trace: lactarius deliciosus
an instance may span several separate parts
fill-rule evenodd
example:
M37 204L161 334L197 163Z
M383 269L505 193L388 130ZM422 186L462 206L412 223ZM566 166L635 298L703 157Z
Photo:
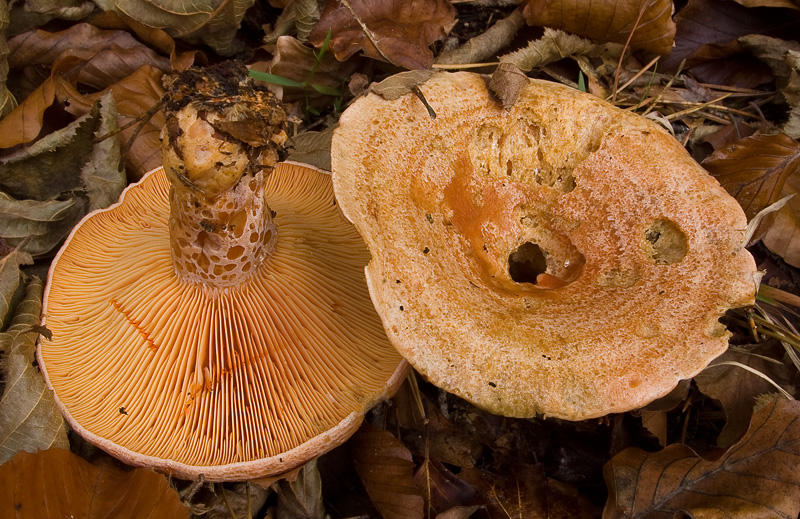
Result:
M365 271L371 296L393 345L431 382L494 413L519 417L546 415L575 421L638 408L670 391L680 380L692 377L727 348L729 333L718 320L728 309L753 303L757 285L754 261L742 244L747 222L741 208L671 135L654 123L569 87L526 78L507 108L491 95L484 77L470 73L438 73L417 87L422 96L391 89L393 100L371 92L344 112L333 138L332 159L335 192L345 216L355 224L373 256Z
M39 364L69 424L85 438L128 463L153 466L183 478L205 477L206 481L241 480L284 472L342 443L357 428L369 407L392 394L404 377L407 366L388 341L368 295L363 269L370 256L359 236L334 203L330 174L298 165L280 163L286 118L274 97L252 85L243 67L225 66L204 73L189 71L171 85L167 106L171 112L163 136L165 166L127 189L118 204L87 216L72 233L53 264L46 293L43 320L53 339L40 341Z

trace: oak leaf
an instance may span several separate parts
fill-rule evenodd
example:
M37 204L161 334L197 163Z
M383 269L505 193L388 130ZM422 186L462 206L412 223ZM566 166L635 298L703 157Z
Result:
M177 493L170 485L166 477L147 468L137 468L130 471L124 471L111 465L96 466L65 449L58 448L40 451L36 453L21 453L0 467L0 516L27 519L66 517L89 519L135 519L147 517L153 519L177 519L189 517L189 512L181 503Z
M800 402L781 399L772 401L754 413L747 433L720 457L706 460L684 444L673 444L658 452L650 453L637 448L628 448L617 455L603 468L610 495L602 518L650 519L671 518L682 515L693 517L758 517L762 519L796 517L800 511L800 471L796 470L800 462Z
M675 32L675 24L672 20L673 3L669 0L629 0L625 1L609 0L594 1L588 4L579 0L553 0L549 1L527 0L523 12L528 24L556 28L594 40L624 44L629 40L632 47L664 55L669 54L672 49Z
M429 69L433 62L433 54L429 47L434 42L444 38L454 22L455 10L447 0L326 0L320 18L309 35L309 41L318 47L322 47L330 30L330 45L337 60L344 61L361 49L366 56L409 69Z

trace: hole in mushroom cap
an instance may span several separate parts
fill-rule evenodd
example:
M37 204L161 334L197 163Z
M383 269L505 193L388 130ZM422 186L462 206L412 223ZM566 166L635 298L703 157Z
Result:
M669 220L664 219L660 219L655 221L644 231L645 245L649 257L657 264L672 264L680 262L686 255L688 251L688 242L685 233L679 229L675 223Z
M547 266L545 255L539 246L531 242L525 242L510 254L508 260L509 275L515 282L536 284L538 276L546 272Z

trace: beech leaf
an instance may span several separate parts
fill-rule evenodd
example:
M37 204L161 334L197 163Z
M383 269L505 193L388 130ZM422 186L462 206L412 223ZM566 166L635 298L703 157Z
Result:
M635 448L625 449L604 466L604 472L610 495L603 514L604 519L620 518L641 519L669 518L685 515L692 517L713 517L707 514L713 509L714 517L757 517L761 519L795 517L800 513L800 471L796 470L800 462L800 402L777 399L770 402L755 412L746 435L719 458L706 460L684 444L673 444L658 452L651 453Z
M24 519L51 518L114 519L177 519L189 517L189 512L182 504L177 493L170 485L166 477L147 468L137 468L127 472L111 465L96 466L65 449L56 448L33 453L21 453L0 467L0 516Z
M673 1L669 0L634 0L623 2L615 0L603 0L587 3L580 0L553 0L545 2L537 0L526 0L523 13L529 25L546 26L577 34L593 40L625 44L628 38L632 47L664 55L669 54L672 48L675 35L675 24L672 20Z
M36 330L40 320L43 284L38 278L31 278L25 286L25 297L17 306L10 327L0 335L0 350L3 354L2 375L6 383L0 402L0 464L5 463L21 451L32 451L54 447L68 448L66 424L55 404L52 392L46 388L44 380L34 365L36 345L39 334ZM9 501L0 499L0 506Z
M240 50L241 44L234 39L245 12L254 4L254 0L200 0L192 2L185 2L177 0L115 0L112 5L102 5L107 9L111 9L150 27L164 29L169 35L186 40L192 43L202 42L208 45L221 55L229 56Z
M366 56L409 69L429 69L433 62L433 54L429 47L432 43L445 37L455 18L455 8L446 0L326 0L319 20L309 35L309 41L320 48L331 31L330 45L336 58L342 62L361 49Z
M423 498L413 481L413 472L414 466L411 453L401 442L388 431L364 423L349 442L355 468L374 505L385 519L423 519Z
M771 134L760 134L749 136L717 150L703 162L703 166L710 172L731 195L735 197L744 210L749 220L762 210L782 197L782 190L787 179L800 171L800 144L783 133Z

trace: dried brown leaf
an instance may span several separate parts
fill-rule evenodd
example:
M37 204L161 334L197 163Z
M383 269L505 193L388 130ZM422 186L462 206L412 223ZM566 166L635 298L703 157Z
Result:
M634 448L627 449L616 456L603 468L610 495L603 514L604 519L620 518L633 519L671 518L681 515L696 517L757 517L761 519L796 517L800 511L800 472L796 469L800 462L800 401L774 400L756 412L745 436L718 459L708 460L699 456L686 445L675 444L653 454Z
M95 136L108 134L115 128L117 119L112 98L109 94L88 113L61 130L49 134L32 145L0 160L0 234L9 244L22 247L26 251L36 256L46 254L58 245L64 237L87 211L104 207L116 201L125 185L125 175L119 170L120 152L116 136L95 142Z
M789 177L784 184L781 197L793 195L786 205L777 212L774 220L763 236L762 241L771 251L780 256L788 263L793 266L800 267L800 175L794 174Z
M120 30L103 30L86 23L78 23L63 31L53 33L41 30L32 30L12 38L9 42L11 53L10 65L12 69L19 69L31 65L51 65L67 56L75 56L84 61L76 77L77 82L95 89L103 89L135 72L140 66L149 65L166 72L170 69L169 59L159 56L156 52L139 42L128 32Z
M547 477L540 466L526 465L518 465L500 475L476 469L463 470L460 476L480 490L488 501L486 507L491 518L559 519L589 519L598 517L598 511L586 497L582 495L572 486Z
M55 100L57 79L47 78L37 89L0 121L0 148L9 148L32 141L38 136L42 128L44 112Z
M291 138L291 147L287 159L293 161L311 165L320 169L327 171L331 171L331 162L330 153L333 128L329 128L321 132L313 131L306 131Z
M113 3L104 1L102 7L133 19L147 26L164 30L173 37L187 40L191 43L201 42L210 46L218 53L225 56L235 54L243 45L235 39L241 21L246 11L254 4L254 0L200 0L188 3L177 0L116 0Z
M414 483L412 474L414 465L410 451L396 438L389 432L364 422L359 430L351 439L349 443L355 468L371 499L385 519L421 519L423 515L423 498Z
M439 461L432 459L427 459L415 471L413 479L417 487L422 493L429 511L441 513L458 506L468 506L481 505L485 502L478 490L451 472Z
M375 84L371 85L370 90L388 100L394 100L413 91L414 88L428 80L437 71L431 70L415 70L396 74Z
M761 60L769 66L776 79L776 88L790 108L787 120L781 129L791 137L796 139L800 138L800 43L759 35L749 35L739 39L739 42Z
M529 43L526 47L500 57L500 62L512 64L524 71L529 71L536 67L540 67L567 57L576 55L595 56L605 51L605 46L563 31L546 27L543 36Z
M664 55L669 54L672 49L676 26L672 20L673 3L669 0L630 0L622 2L615 0L604 0L588 3L577 0L553 0L545 2L537 0L527 0L523 13L529 25L546 26L562 30L595 40L625 44L629 39L632 47Z
M147 172L161 165L160 150L160 132L165 120L163 113L159 110L148 119L143 119L144 115L161 101L164 91L161 83L162 71L149 66L144 66L131 75L112 85L106 90L91 94L84 94L73 88L65 92L64 97L69 103L68 109L75 117L89 112L95 101L101 98L109 91L113 93L118 116L118 125L127 128L120 133L120 140L123 146L127 148L126 161L126 169L129 180L138 180ZM135 135L135 141L129 142Z
M68 448L67 431L65 422L57 408L51 391L46 388L45 383L34 363L37 340L40 334L36 329L40 321L43 282L37 278L32 278L26 284L24 298L17 306L10 326L4 333L0 333L0 350L3 354L2 377L5 381L5 388L0 403L0 465L8 461L21 451L32 451L54 447ZM0 508L9 501L0 498ZM0 483L0 494L5 485Z
M27 254L15 249L0 259L0 332L4 331L6 327L9 323L17 304L21 301L24 293L19 265L32 263L32 258Z
M783 197L782 192L786 180L800 171L800 144L783 133L759 134L743 138L716 151L704 161L703 165L741 205L749 219L768 206Z
M791 387L792 370L782 364L769 361L769 359L782 356L782 348L776 347L777 351L772 351L768 348L760 347L749 353L730 349L694 378L699 390L709 397L719 401L722 405L727 418L725 426L717 439L718 446L727 447L740 437L747 429L756 399L759 395L773 393L777 390L766 380L740 367L728 363L734 362L751 368L763 374L776 383L786 387Z
M793 9L800 9L800 4L795 0L733 0L747 8L760 7L784 8Z
M34 454L21 453L0 468L0 516L27 519L66 517L89 519L135 519L147 517L153 519L176 519L189 517L189 512L181 503L177 493L169 484L166 477L146 468L137 468L131 471L124 471L109 465L98 467L64 449L48 449Z
M361 49L367 57L390 62L395 65L409 69L429 69L433 62L433 54L429 47L432 43L445 37L454 21L455 11L448 0L326 0L319 20L309 35L309 41L319 48L331 30L330 45L337 60L344 61Z
M297 474L296 478L292 480L283 479L273 485L278 497L277 519L324 519L325 515L322 493L322 485L316 459L305 464Z
M724 49L740 37L751 34L771 33L783 29L790 32L796 31L798 16L788 15L785 10L775 9L752 10L736 3L725 0L692 0L675 15L676 26L675 47L669 55L661 61L660 70L674 72L685 59L687 65L693 72L696 65L711 59L727 57L737 49ZM730 69L735 63L728 59L722 59L720 67Z
M510 44L515 36L524 25L524 18L520 9L516 9L508 16L498 21L484 32L472 38L457 48L443 52L435 58L435 64L457 64L478 63L494 55L499 51Z
M6 40L5 32L10 22L8 6L6 0L1 0L0 3L0 119L16 107L17 103L14 97L7 88L6 84L8 77L9 67L8 63L9 49Z

